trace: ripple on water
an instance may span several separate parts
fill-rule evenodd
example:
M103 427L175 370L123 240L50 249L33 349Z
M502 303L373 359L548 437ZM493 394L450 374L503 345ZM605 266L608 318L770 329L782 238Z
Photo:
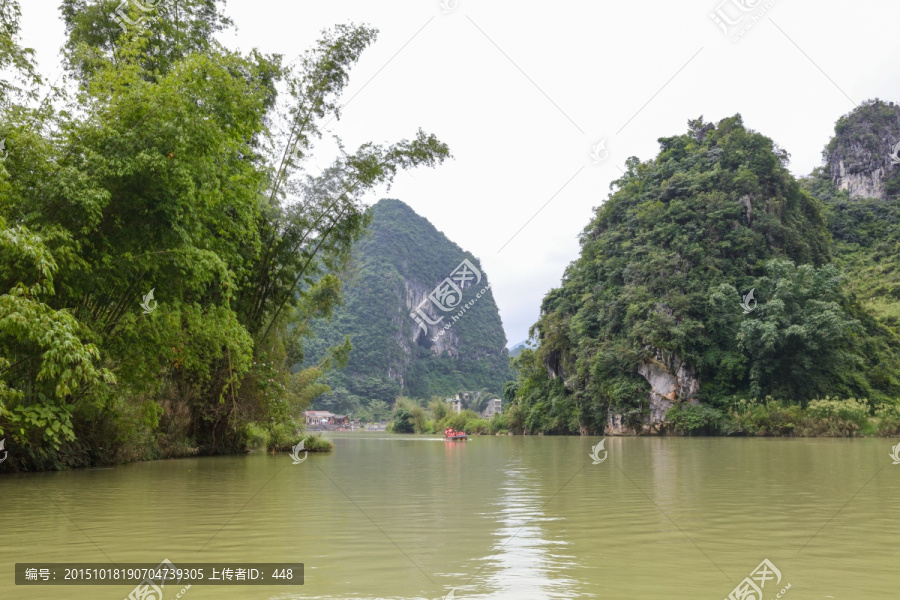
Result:
M336 450L293 465L286 453L160 461L111 469L22 475L0 479L3 501L0 528L0 597L6 599L41 597L10 584L14 563L28 561L210 561L304 562L307 584L298 588L192 586L186 599L393 598L441 598L452 588L456 598L593 598L666 599L722 598L765 557L773 562L792 586L789 598L893 599L900 584L894 550L900 531L900 466L892 467L886 453L892 444L882 440L607 438L608 460L594 466L588 454L598 439L567 437L476 437L465 443L446 443L440 437L335 433ZM128 588L64 587L66 599L124 598Z

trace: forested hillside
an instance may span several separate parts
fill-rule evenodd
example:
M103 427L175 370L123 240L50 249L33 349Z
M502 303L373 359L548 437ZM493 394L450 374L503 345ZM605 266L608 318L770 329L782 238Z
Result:
M835 261L845 275L845 284L859 299L870 314L896 334L900 336L900 165L892 160L895 145L900 143L900 105L874 100L864 104L837 122L834 136L823 153L825 167L816 170L802 182L812 194L823 202L830 232L834 238L833 252Z
M40 81L31 51L18 45L20 7L14 0L0 0L0 67L17 75L0 85L0 329L0 436L9 455L0 468L13 470L91 465L153 457L244 451L250 445L283 446L297 440L299 414L324 389L324 371L343 362L348 347L337 344L312 368L294 371L310 333L309 320L327 317L340 301L340 277L368 221L363 197L374 188L390 182L399 169L436 165L449 155L446 145L421 131L391 145L363 144L355 152L340 152L323 172L303 169L325 122L340 116L341 95L349 81L349 70L378 34L371 27L347 24L324 31L316 45L297 61L253 51L244 55L220 46L213 35L231 23L221 11L224 2L197 0L157 3L155 18L147 19L131 4L128 24L141 20L146 27L125 26L114 14L116 1L63 0L61 9L68 35L64 58L71 86Z
M399 395L426 400L435 395L446 396L465 390L485 390L499 396L503 385L511 376L505 333L490 288L478 297L479 292L490 284L475 257L462 249L401 201L385 198L372 207L369 231L354 245L352 263L344 289L344 305L336 309L333 320L313 322L314 337L305 366L317 365L327 349L348 336L353 346L347 368L330 372L327 379L333 391L316 401L316 406L337 412L372 417L372 400L390 405ZM456 270L466 259L476 270L461 292L461 303L456 309L443 311L428 299L429 294Z
M745 127L739 114L714 124L694 119L685 134L660 139L660 154L645 163L629 158L627 171L581 236L581 256L567 268L561 286L546 295L533 333L540 343L538 350L524 350L516 360L521 374L510 395L512 424L522 430L553 432L654 432L682 428L723 432L742 431L739 421L764 401L763 413L804 407L812 400L830 397L865 399L869 408L900 397L893 261L897 257L896 208L890 199L897 170L886 157L898 137L872 133L872 113L896 123L886 104L866 104L857 115L838 123L838 135L825 154L852 147L856 165L871 164L860 158L858 136L880 153L881 177L856 183L856 188L871 190L881 181L886 198L852 201L826 173L801 184L786 170L788 155L768 138ZM830 170L838 174L861 171L846 162Z

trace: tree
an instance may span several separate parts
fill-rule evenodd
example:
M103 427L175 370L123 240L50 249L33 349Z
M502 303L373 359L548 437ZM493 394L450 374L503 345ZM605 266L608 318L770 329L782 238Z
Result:
M18 44L15 38L20 32L21 11L18 3L14 0L0 0L0 71L13 74L17 77L21 85L16 85L12 80L5 77L0 80L0 106L7 107L9 102L18 99L36 99L36 86L41 83L41 79L36 69L34 61L34 49L25 48Z
M815 393L876 392L876 377L869 374L884 357L862 337L860 308L842 293L834 271L829 270L832 243L821 204L791 176L786 166L789 156L770 139L745 127L739 114L714 124L692 119L685 134L660 138L660 152L652 160L627 159L625 174L613 184L613 191L581 235L581 255L567 268L560 287L549 292L542 302L540 319L531 330L540 345L515 359L519 374L515 398L516 418L527 431L570 432L602 431L612 413L634 427L648 424L650 386L641 372L649 363L670 361L685 369L679 377L700 385L691 398L718 405L735 396L776 391L799 403ZM755 287L757 297L784 303L744 316L740 311L740 297ZM798 268L796 283L779 274L777 287L768 269L788 269ZM800 376L808 366L812 382ZM882 395L891 388L877 383Z
M281 429L295 425L294 415L327 389L323 374L346 363L351 346L345 339L326 350L315 365L293 372L314 318L328 318L341 298L341 280L351 245L366 229L364 194L390 181L400 169L440 164L449 154L446 146L420 130L413 139L384 145L365 143L353 152L343 151L322 174L310 175L302 169L324 121L340 115L340 95L361 52L376 39L375 29L349 24L330 29L296 67L283 67L280 56L235 53L217 44L212 34L227 23L215 0L186 0L159 6L164 13L147 28L113 32L108 1L66 0L62 5L70 36L66 58L82 84L77 97L61 96L66 106L9 104L0 115L0 128L15 146L14 156L0 165L0 218L16 227L2 227L13 269L0 275L7 287L0 340L29 346L0 369L5 388L21 404L42 412L62 403L71 409L71 431L79 445L67 455L89 463L115 460L116 454L151 456L194 445L206 453L242 451L250 421ZM13 25L0 32L0 61L27 69L27 54L10 45L6 37L17 24L18 5L0 0L0 18ZM51 398L41 386L25 385L43 365L65 398ZM291 101L279 105L276 83L285 81ZM9 427L15 411L0 409L0 427ZM43 349L48 329L60 340ZM153 290L152 310L140 307ZM28 260L40 266L29 275Z
M390 408L386 402L379 400L372 400L369 405L369 409L372 413L375 420L379 421L383 420L390 415Z
M415 433L415 429L411 413L408 407L404 406L401 406L394 410L391 426L391 431L395 433Z
M140 59L145 77L152 78L167 73L188 55L194 53L204 54L215 48L214 34L232 25L232 21L221 12L226 0L179 0L175 1L145 0L139 3L150 10L144 11L135 4L124 4L124 18L119 9L123 4L118 0L62 0L60 10L66 26L67 36L65 56L69 68L84 81L88 81L108 64L120 60L126 38L137 35L143 39ZM137 23L133 27L128 21Z
M439 421L443 419L447 416L449 409L445 400L439 397L434 397L429 404L429 408L431 412L434 421Z
M859 321L848 314L849 300L841 290L841 278L833 264L818 269L808 265L797 266L789 261L775 260L766 264L766 276L761 278L757 286L759 297L764 299L752 316L741 323L737 338L740 348L749 356L750 394L758 399L770 394L774 397L807 400L836 394L843 397L868 397L872 390L854 375L866 365L857 338L863 331Z
M100 353L96 345L85 342L87 329L66 311L54 310L41 300L54 295L54 274L57 270L56 262L40 238L23 226L9 227L0 217L0 289L5 291L0 297L0 435L9 434L15 444L40 450L46 445L58 450L63 441L72 441L75 437L72 426L73 399L78 391L104 382L112 383L116 380L110 370L99 367Z

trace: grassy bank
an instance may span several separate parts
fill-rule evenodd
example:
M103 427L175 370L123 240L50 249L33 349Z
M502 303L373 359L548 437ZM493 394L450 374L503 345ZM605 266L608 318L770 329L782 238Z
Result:
M768 396L764 399L734 399L716 406L708 404L697 405L679 404L669 410L659 431L661 435L844 437L891 437L900 435L900 402L873 404L863 399L840 399L827 397L800 404L781 400ZM457 414L449 411L443 402L433 402L426 408L404 399L395 406L393 420L387 429L395 433L411 433L438 434L448 427L471 435L549 433L529 430L519 408L515 405L487 420L470 410L464 410Z
M829 398L814 400L805 405L792 404L767 396L764 400L750 399L739 399L724 407L677 405L666 413L666 432L681 435L719 435L829 437L890 437L900 434L900 403L884 403L874 406L863 400Z
M249 430L248 443L248 449L254 449L274 451L291 451L302 439L304 443L304 450L311 452L328 452L334 450L334 444L319 434L307 434L301 431L275 428L263 428L252 424Z

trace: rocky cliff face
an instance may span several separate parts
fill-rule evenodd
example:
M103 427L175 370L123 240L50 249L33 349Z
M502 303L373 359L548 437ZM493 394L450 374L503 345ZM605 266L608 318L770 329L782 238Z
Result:
M711 124L699 119L689 119L687 133L661 138L658 156L640 163L634 160L580 236L581 252L565 271L560 287L549 291L542 302L540 319L534 328L540 341L540 369L523 370L526 391L516 396L528 422L552 432L581 428L609 433L652 433L661 430L668 410L681 404L696 405L701 399L718 400L760 391L754 379L761 357L748 355L739 334L746 320L760 318L741 309L742 296L759 284L767 266L775 260L816 268L829 262L831 240L820 204L805 191L786 168L788 156L773 140L745 127L739 114ZM862 156L851 142L833 148L834 161L843 161L845 176ZM886 131L893 131L897 108L884 105ZM789 388L790 375L772 376L766 386ZM881 182L889 194L892 183L889 170ZM549 403L534 392L542 390ZM834 193L833 185L818 181Z
M608 414L606 432L613 435L626 435L658 433L668 410L678 402L687 402L693 405L699 404L695 396L700 387L700 380L695 371L676 354L653 349L653 355L639 364L638 372L651 386L647 399L649 411L639 429L629 426L621 414L613 413Z
M430 223L399 200L383 200L372 207L372 221L369 234L354 247L354 268L344 290L345 303L331 322L318 324L323 347L310 354L310 364L320 355L326 342L332 346L348 334L354 346L347 369L329 376L329 385L363 404L374 398L391 403L398 394L419 398L456 393L460 390L487 390L500 394L503 383L511 378L505 334L486 274L475 257L448 239ZM335 399L326 395L324 403Z
M406 331L401 340L411 357L416 346L425 347L434 355L445 355L449 357L458 357L460 345L459 337L453 329L444 330L445 323L443 319L435 323L430 322L446 316L435 312L434 307L428 296L434 290L434 285L430 286L423 281L404 279L405 297L405 305L410 318L419 326L414 328L412 332ZM425 326L418 325L419 321ZM404 327L407 331L410 327ZM419 313L420 309L424 316Z
M847 190L852 198L887 198L886 182L897 174L900 167L891 157L897 155L895 149L900 142L900 105L874 100L865 103L853 112L841 118L836 125L836 134L824 152L827 172L838 189Z
M834 183L839 189L848 191L852 198L885 198L884 178L887 167L873 160L861 161L847 160L836 157L828 166ZM860 145L849 149L857 158L866 151Z
M695 405L699 403L694 397L700 386L700 381L692 368L681 360L676 354L663 352L657 350L654 356L649 359L642 361L638 368L638 373L646 379L651 387L649 398L650 412L648 422L648 426L655 427L663 421L666 413L676 402L688 402Z

